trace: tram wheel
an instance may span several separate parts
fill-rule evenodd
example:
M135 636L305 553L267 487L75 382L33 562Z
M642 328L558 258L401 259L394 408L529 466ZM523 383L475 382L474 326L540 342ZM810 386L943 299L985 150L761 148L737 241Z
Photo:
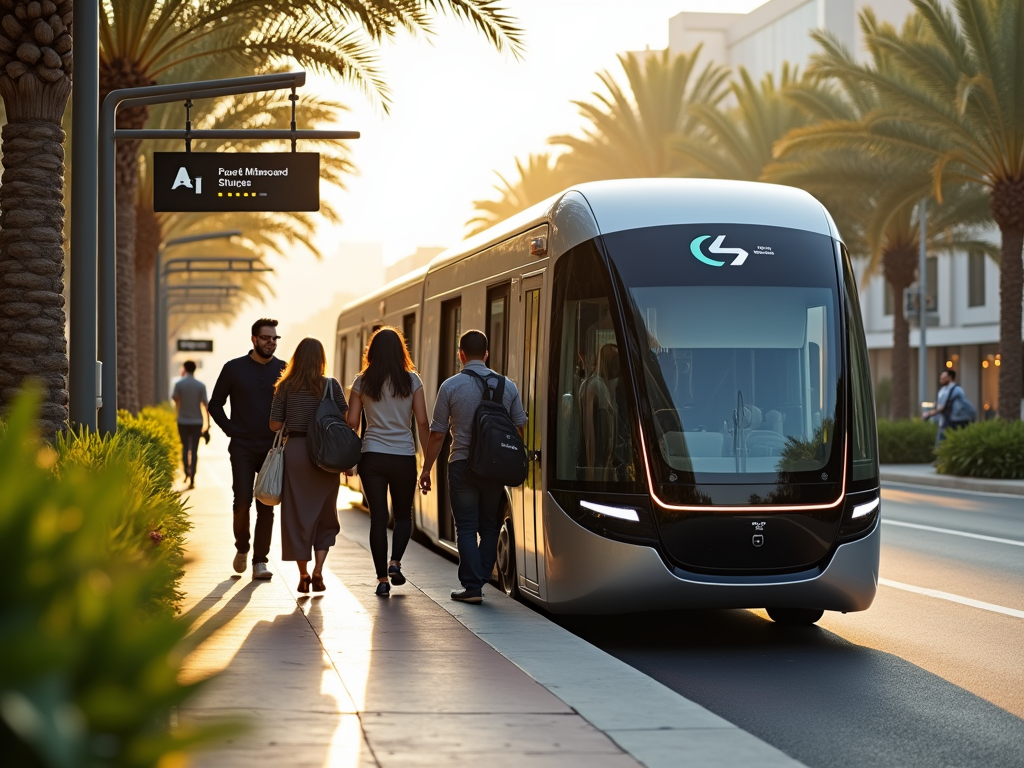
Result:
M788 608L766 608L768 615L774 622L782 625L795 626L809 626L815 624L823 615L824 611L820 609Z
M514 534L511 519L506 518L500 528L497 547L496 569L500 588L510 597L517 598L518 590L518 584L516 566Z

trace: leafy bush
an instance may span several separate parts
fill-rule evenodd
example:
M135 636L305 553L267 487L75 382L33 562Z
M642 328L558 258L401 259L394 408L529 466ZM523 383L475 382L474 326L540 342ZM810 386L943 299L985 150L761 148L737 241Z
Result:
M196 690L196 684L179 684L179 644L189 629L187 624L151 607L166 600L166 586L172 579L170 559L152 556L118 529L132 518L124 511L140 506L140 483L153 481L142 477L128 447L139 444L129 435L106 442L79 435L64 442L65 453L36 439L32 428L39 397L30 392L15 403L0 443L0 561L5 565L0 587L0 750L4 764L26 768L149 768L212 734L213 729L169 732L171 712Z
M895 421L879 419L877 425L879 453L880 462L884 464L931 463L935 458L934 450L937 433L937 426L931 422L913 419Z
M160 424L144 417L134 419L111 437L83 431L57 436L54 445L56 455L53 470L60 478L79 471L97 472L116 464L122 476L123 501L110 519L111 524L106 549L112 553L122 553L160 563L164 566L165 580L162 588L154 592L151 609L174 613L182 596L178 587L184 572L184 538L191 527L182 500L171 486L175 464L167 461L167 455L174 447L167 444Z
M998 479L1024 479L1024 422L1014 421L993 420L973 423L957 430L948 431L938 450L937 471L942 474Z

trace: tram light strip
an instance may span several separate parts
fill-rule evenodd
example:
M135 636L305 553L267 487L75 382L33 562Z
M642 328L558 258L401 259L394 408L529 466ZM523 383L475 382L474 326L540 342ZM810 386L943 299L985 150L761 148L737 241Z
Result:
M583 500L579 502L581 507L599 515L620 519L633 522L639 522L639 516L635 509L603 505Z
M858 505L854 507L851 515L851 519L856 519L871 514L880 505L880 499L877 498L872 501L864 504Z

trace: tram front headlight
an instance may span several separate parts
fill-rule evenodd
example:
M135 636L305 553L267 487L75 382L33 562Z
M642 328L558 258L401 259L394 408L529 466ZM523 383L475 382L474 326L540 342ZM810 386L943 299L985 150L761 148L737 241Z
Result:
M599 516L609 517L632 522L640 522L638 511L632 508L613 506L595 503L589 501L583 500L579 502L581 507Z
M860 494L859 498L855 496L849 499L839 533L840 542L857 538L871 530L875 525L880 509L880 498L877 494L870 498L865 494Z
M853 507L851 515L851 520L853 520L870 515L877 509L880 503L880 498L875 498L874 500L867 503L857 505Z

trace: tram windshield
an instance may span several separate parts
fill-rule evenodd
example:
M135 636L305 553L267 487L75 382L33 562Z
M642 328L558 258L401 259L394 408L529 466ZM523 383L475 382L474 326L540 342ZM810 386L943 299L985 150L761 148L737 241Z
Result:
M837 279L832 241L827 237L791 230L750 226L708 227L676 226L608 235L609 249L627 291L645 375L649 438L669 471L693 472L699 482L775 483L781 474L796 479L798 473L819 472L830 463L837 444L836 403L842 352L839 342Z

